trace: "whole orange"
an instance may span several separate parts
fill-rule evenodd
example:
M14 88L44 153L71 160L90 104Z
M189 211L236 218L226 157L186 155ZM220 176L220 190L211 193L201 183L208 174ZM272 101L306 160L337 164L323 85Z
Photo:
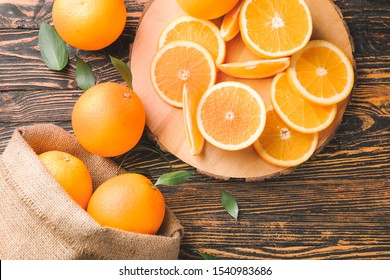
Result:
M187 13L191 16L202 19L214 19L222 16L230 11L240 0L176 0L180 7Z
M79 142L85 149L94 154L107 157L111 157L120 155L130 150L137 144L141 137L145 126L145 111L142 102L135 92L123 85L111 82L96 84L83 93L77 101L73 109L72 116L72 125L75 135Z
M41 154L38 157L49 172L75 201L78 204L83 208L86 209L90 198L92 194L92 181L91 176L86 166L79 158L67 153L59 151L49 151Z
M124 30L126 19L126 7L123 0L55 0L52 9L52 16L54 25L58 33L63 40L74 47L85 50L98 50L108 46L116 40Z
M163 221L165 213L165 203L163 195L158 188L154 186L148 178L142 175L133 173L127 173L111 178L98 187L93 194L88 205L87 211L97 222L103 226L108 226L132 232L148 234L155 234L160 227Z

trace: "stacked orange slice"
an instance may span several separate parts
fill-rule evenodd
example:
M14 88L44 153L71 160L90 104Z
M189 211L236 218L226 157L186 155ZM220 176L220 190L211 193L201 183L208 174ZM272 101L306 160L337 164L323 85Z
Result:
M323 40L311 40L313 25L310 11L304 0L240 0L236 6L223 16L219 29L215 22L185 15L175 19L168 24L161 33L158 44L158 50L153 60L151 68L152 85L163 100L171 105L183 108L183 116L189 150L192 155L199 155L202 151L205 141L221 149L234 151L244 149L252 145L260 157L272 164L285 167L298 165L310 158L317 148L319 133L331 125L336 117L338 103L346 99L352 90L354 79L353 67L347 56L333 43ZM248 61L225 61L227 49L225 43L233 39L239 40L251 51L255 58ZM251 80L272 78L270 89L270 109L266 112L262 96L249 86ZM217 83L220 72L235 78L235 82L230 81Z

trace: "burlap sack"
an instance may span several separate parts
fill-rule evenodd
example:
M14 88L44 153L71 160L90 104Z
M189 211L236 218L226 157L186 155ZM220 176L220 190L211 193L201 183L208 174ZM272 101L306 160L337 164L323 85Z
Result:
M166 217L160 230L157 235L136 234L101 226L70 198L63 189L47 171L36 155L49 150L58 150L70 153L84 161L91 173L95 188L109 178L116 175L118 167L111 160L90 154L81 147L73 136L58 126L46 124L23 127L16 130L0 159L0 259L54 259L58 260L75 259L177 259L183 230L182 226L170 210L166 208Z

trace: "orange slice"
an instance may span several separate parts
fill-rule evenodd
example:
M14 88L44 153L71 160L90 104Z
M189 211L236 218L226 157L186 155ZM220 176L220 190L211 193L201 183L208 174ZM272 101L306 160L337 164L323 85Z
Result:
M290 127L297 131L304 133L313 133L321 131L330 125L333 121L336 115L337 109L337 105L333 105L325 107L310 102L290 87L285 73L280 73L275 76L272 82L271 89L271 102L274 109L281 119Z
M164 101L171 105L178 107L182 107L182 97L184 85L189 85L200 92L204 92L215 83L216 77L216 68L213 59L206 49L198 44L188 41L174 41L166 45L157 51L152 61L151 68L151 81L155 90Z
M264 78L273 76L283 71L289 67L290 63L290 58L280 58L278 59L271 59L257 60L242 62L235 62L218 65L219 70L224 73L234 77L241 78L246 78L250 79L259 78Z
M224 16L222 22L220 29L220 34L223 40L225 41L229 41L233 39L239 32L239 16L241 8L243 1L241 0L237 5Z
M291 61L291 67L288 72L288 78L291 85L310 101L323 105L330 105L338 103L347 97L350 93L353 87L354 81L354 71L351 63L346 55L336 46L328 41L320 40L312 40L302 50L292 56Z
M266 122L264 130L259 139L255 141L254 146L257 153L266 161L277 166L288 167L296 166L304 162L310 158L316 149L318 141L318 133L310 133L312 134L298 132L292 129L285 124L275 112L272 108L267 111Z
M240 29L242 38L247 47L260 57L272 58L289 56L303 48L309 40L311 36L313 27L310 12L304 0L287 0L283 1L279 0L245 0L241 8L240 17Z
M189 146L190 152L193 155L199 155L203 148L204 142L204 138L200 132L197 124L196 117L196 113L199 102L203 92L199 92L187 85L185 85L183 91L183 113L187 142Z
M220 35L218 27L213 23L211 21L199 19L188 16L182 16L175 19L166 26L162 32L159 39L158 46L160 48L167 43L178 40L188 40L202 45L212 56L216 64L219 64L223 62L226 54L226 45Z
M204 93L199 103L197 111L197 121L199 129L203 136L208 142L217 147L226 150L239 150L247 147L253 144L259 137L264 128L266 117L265 107L263 101L258 93L250 87L242 83L236 82L223 82L213 86Z

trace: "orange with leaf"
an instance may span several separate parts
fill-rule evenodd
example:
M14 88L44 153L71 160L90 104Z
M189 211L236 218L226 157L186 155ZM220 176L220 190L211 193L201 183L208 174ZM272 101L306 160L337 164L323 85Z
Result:
M139 141L143 133L145 125L145 110L142 102L136 93L127 87L118 83L108 82L93 86L83 93L77 101L73 109L72 116L72 126L76 137L82 146L90 152L100 156L111 157L120 155L132 149Z

